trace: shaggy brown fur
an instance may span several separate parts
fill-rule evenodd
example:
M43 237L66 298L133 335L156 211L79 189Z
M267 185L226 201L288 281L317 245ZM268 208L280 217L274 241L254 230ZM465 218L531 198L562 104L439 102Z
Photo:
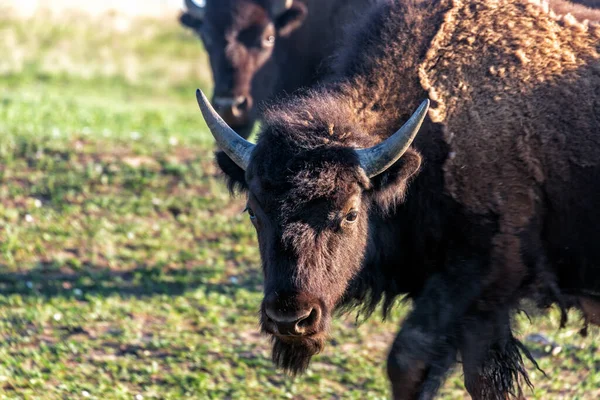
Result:
M556 302L562 307L579 306L594 322L600 291L598 234L600 194L600 28L549 14L541 3L531 0L408 0L383 2L348 38L332 74L321 87L271 106L246 174L220 153L218 163L234 185L246 191L258 236L265 277L265 299L277 298L282 310L299 309L297 298L307 299L321 312L304 335L289 337L278 332L262 306L261 319L265 331L274 335L274 362L293 372L303 372L311 356L321 348L334 310L363 305L369 313L382 298L387 311L396 295L407 294L414 299L414 307L393 343L387 364L395 399L432 398L460 353L468 391L475 399L503 399L521 394L521 384L528 381L521 354L530 355L512 334L510 319L521 298L532 297L544 305ZM373 178L366 178L353 149L372 146L396 131L423 98L429 97L435 102L413 146L393 167ZM351 209L359 216L349 223Z

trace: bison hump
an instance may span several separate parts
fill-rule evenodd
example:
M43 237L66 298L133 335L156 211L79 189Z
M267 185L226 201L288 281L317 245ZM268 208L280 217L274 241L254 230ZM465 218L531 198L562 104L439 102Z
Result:
M600 91L600 27L564 21L547 10L539 1L517 0L454 0L419 69L420 81L434 103L429 116L443 126L450 153L444 166L445 184L449 194L474 212L481 213L493 212L501 215L505 230L518 229L529 221L539 197L540 188L550 174L569 173L569 163L597 165L600 146L600 110L596 99Z

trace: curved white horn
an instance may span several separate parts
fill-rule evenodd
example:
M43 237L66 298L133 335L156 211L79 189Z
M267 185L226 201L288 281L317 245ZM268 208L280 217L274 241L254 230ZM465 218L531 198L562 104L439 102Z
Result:
M416 136L426 116L430 101L425 99L409 119L399 130L386 140L370 148L355 150L358 156L361 166L365 172L370 178L378 175L383 172L396 162L407 150Z
M251 155L255 145L247 141L236 133L219 115L214 109L202 91L197 89L196 95L199 106L206 123L209 128L219 147L241 168L245 171L248 167Z

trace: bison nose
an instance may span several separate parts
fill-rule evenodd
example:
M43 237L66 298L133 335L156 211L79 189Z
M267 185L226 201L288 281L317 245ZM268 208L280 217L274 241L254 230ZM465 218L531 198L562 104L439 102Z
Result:
M314 333L316 330L321 318L321 308L316 304L300 308L296 307L283 307L276 301L272 301L265 304L264 310L267 324L273 332L281 335L298 336Z
M281 335L301 336L308 332L315 327L319 320L320 316L320 312L318 308L314 308L306 311L303 314L299 315L295 313L289 314L276 313L274 310L267 308L266 313L267 318L276 326L277 333Z
M249 105L248 99L244 96L238 96L236 99L235 98L231 107L231 111L234 116L234 117L239 118L244 117L248 111Z
M213 103L216 109L221 115L225 115L230 114L235 118L241 118L245 117L249 109L249 99L245 96L229 97L225 97L217 96L213 99Z

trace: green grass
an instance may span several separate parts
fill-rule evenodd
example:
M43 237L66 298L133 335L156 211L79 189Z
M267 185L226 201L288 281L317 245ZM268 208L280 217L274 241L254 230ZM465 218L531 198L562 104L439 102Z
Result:
M409 306L398 306L387 323L374 318L357 327L353 315L336 322L331 343L314 361L307 375L293 379L271 367L268 340L258 334L257 313L262 291L259 258L252 226L242 214L243 200L230 198L220 181L212 161L213 143L195 106L194 88L208 86L205 58L196 39L172 21L134 21L129 29L116 29L113 19L92 20L68 15L62 20L36 19L21 21L3 15L0 24L0 86L0 350L0 398L54 399L75 398L116 399L148 398L271 399L384 399L390 396L384 368L386 350ZM529 342L547 376L531 369L535 388L530 397L538 399L595 399L600 397L600 336L596 328L584 339L576 334L581 326L575 313L566 329L558 330L558 314L555 309L547 315L534 317L532 324L522 315L517 320L519 338L540 332L562 348ZM463 399L465 394L458 371L447 380L442 398Z

